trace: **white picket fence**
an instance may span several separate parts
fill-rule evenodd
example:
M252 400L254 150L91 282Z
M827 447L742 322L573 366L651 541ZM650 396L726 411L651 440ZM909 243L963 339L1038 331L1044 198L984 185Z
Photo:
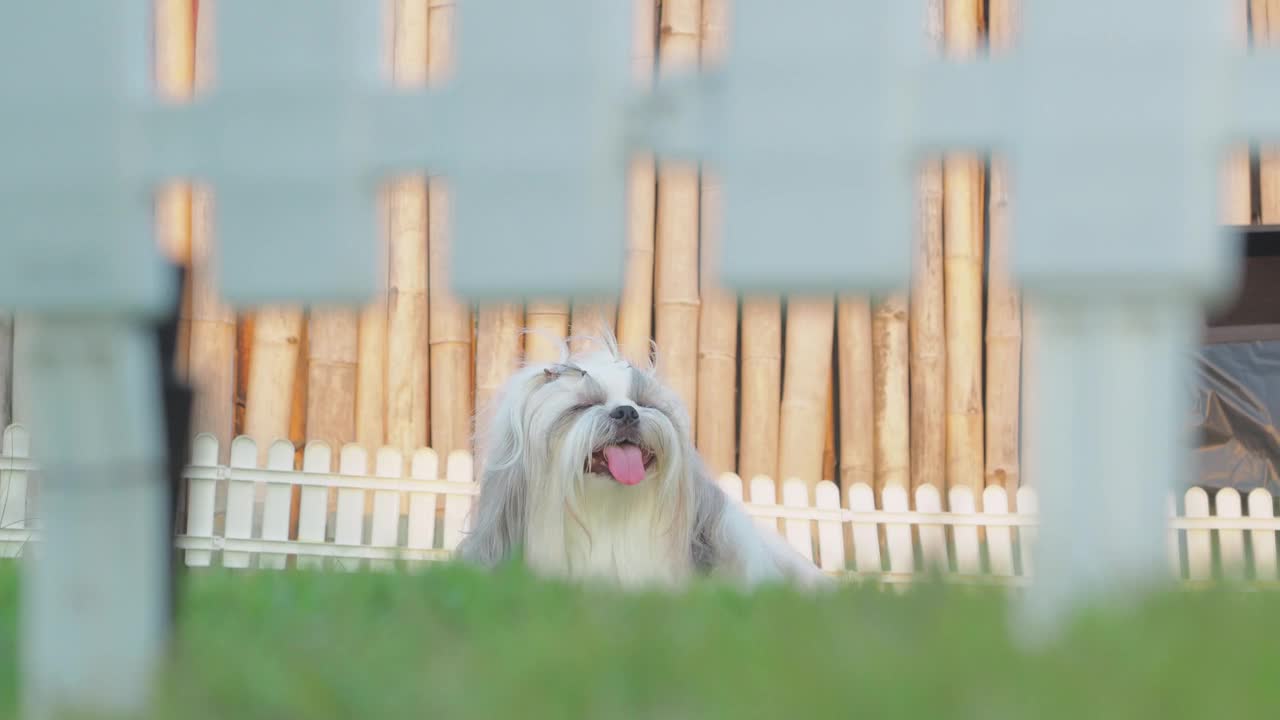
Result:
M337 472L331 472L333 450L323 442L310 442L304 449L301 470L295 470L295 446L284 439L271 444L261 465L258 445L246 436L232 441L229 465L218 464L219 445L211 435L196 436L187 476L186 532L176 540L188 566L279 569L288 567L354 569L447 560L467 530L472 500L478 491L469 452L455 451L442 466L436 451L423 447L406 459L397 449L381 448L372 454L356 444L338 450ZM930 484L916 488L913 504L906 489L888 486L878 498L870 485L855 483L844 494L832 481L819 482L812 495L801 480L783 482L780 504L774 479L759 475L746 483L733 473L720 476L719 485L763 527L780 533L792 546L832 575L899 584L929 574L956 581L1024 584L1031 575L1031 551L1037 528L1037 495L1031 487L1021 488L1012 499L1001 486L985 488L979 506L970 488L957 487L944 494ZM1170 497L1169 564L1175 576L1198 583L1216 578L1270 582L1277 580L1277 520L1273 495L1258 488L1245 497L1230 487L1211 494L1197 487L1184 492L1180 508ZM0 470L0 557L16 557L27 543L40 538L28 431L18 424L4 430ZM290 539L292 497L298 488L297 535Z

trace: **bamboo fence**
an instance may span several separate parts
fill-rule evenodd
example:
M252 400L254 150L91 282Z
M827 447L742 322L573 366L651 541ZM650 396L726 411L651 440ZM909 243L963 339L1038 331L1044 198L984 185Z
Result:
M691 426L696 418L696 387L699 309L699 180L697 167L680 162L669 162L658 166L655 242L654 311L658 367L688 410ZM701 24L701 0L666 0L660 4L659 72L678 71L699 64Z
M718 285L722 239L721 222L722 205L720 181L712 169L704 169L701 177L700 196L700 287L701 301L698 325L696 442L709 469L716 474L736 468L736 397L734 392L737 382L738 304L736 295ZM705 66L713 66L723 58L726 44L727 0L702 0L700 61Z
M738 297L719 286L721 189L714 170L632 157L629 177L627 247L623 289L618 298L543 298L519 304L472 307L449 295L449 188L435 177L395 177L384 190L384 245L375 248L386 269L384 290L364 308L260 308L237 317L217 296L213 196L199 187L167 186L156 197L157 235L167 256L189 265L179 362L197 389L193 429L215 435L222 449L241 432L258 439L260 448L276 437L392 447L404 453L429 444L441 453L469 448L503 382L524 361L558 361L568 336L613 327L626 357L646 365L656 339L658 370L684 401L691 431L711 470L802 481L811 491L824 479L847 485L966 488L979 500L984 487L1001 486L1016 496L1033 443L1019 421L1034 401L1034 316L1009 280L1010 214L1017 211L1000 158L954 154L925 160L921 167L914 273L911 284L883 297ZM728 0L634 0L633 69L637 85L651 83L654 73L717 60L732 41ZM386 29L388 74L400 85L435 83L450 70L453 4L447 0L391 0ZM179 103L211 82L209 0L157 0L155 83L165 97ZM926 32L941 50L959 59L1009 48L1017 29L1016 0L930 0ZM1280 150L1266 146L1258 155L1257 187L1251 186L1249 152L1237 147L1223 166L1223 212L1226 222L1245 225L1255 219L1251 191L1259 193L1258 220L1280 223ZM0 321L0 421L24 420L22 345L36 325L19 317L12 328ZM1280 33L1280 5L1273 0L1239 1L1236 23L1238 41L1276 42Z
M1009 202L1006 170L1002 161L997 157L991 161L988 219L988 254L986 344L986 378L1021 378L1022 321L1021 300L1012 282L1010 264ZM987 382L985 401L986 441L985 486L999 485L1007 489L1009 497L1015 498L1020 480L1019 449L1019 426L1021 387L1019 382ZM988 43L993 54L1009 49L1016 26L1016 12L1012 0L994 0L988 4Z

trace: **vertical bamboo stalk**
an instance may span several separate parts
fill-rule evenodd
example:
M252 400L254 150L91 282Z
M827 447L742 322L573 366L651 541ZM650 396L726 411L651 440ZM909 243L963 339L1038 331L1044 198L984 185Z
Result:
M345 309L312 310L307 341L308 373L306 415L307 439L321 440L336 448L356 440L355 420L356 416L358 341L358 317L356 311Z
M662 163L658 170L657 213L655 240L656 257L654 282L656 339L659 370L685 406L696 433L697 403L697 357L699 302L698 273L699 255L698 242L699 220L698 167L687 163ZM659 53L660 69L663 73L697 66L699 56L700 0L669 0L662 4Z
M892 295L875 304L872 320L874 428L875 460L875 487L878 495L885 487L895 484L906 488L910 478L910 440L909 395L909 341L907 299L900 295Z
M837 459L837 446L835 417L836 389L834 383L834 367L830 362L828 375L824 446L822 458L822 470L821 479L833 481L837 479L836 473Z
M495 307L482 308L479 313L476 347L476 437L482 439L492 413L494 400L501 386L519 367L521 350L522 309L519 305L508 304Z
M927 482L944 491L946 478L946 339L943 262L943 173L941 161L931 159L924 162L919 179L919 214L909 308L911 453L911 490ZM928 0L926 33L936 47L941 48L943 32L943 0Z
M214 242L212 191L200 186L193 193L192 271L190 276L191 296L190 348L189 377L195 392L192 419L192 432L209 432L218 439L223 462L229 460L229 445L234 433L237 368L238 364L236 320L234 312L222 302L216 283L217 272Z
M265 460L270 444L276 440L291 437L295 392L302 388L295 388L304 325L302 310L295 308L272 307L263 309L255 313L246 402L245 432L259 444L261 462Z
M154 0L154 78L158 95L167 102L180 103L190 101L195 83L195 8L192 0ZM162 185L157 191L155 220L157 237L162 253L173 262L189 267L191 261L192 203L190 183L173 182ZM175 351L175 371L181 377L186 377L189 371L191 286L188 282L181 288L182 296Z
M254 331L254 316L250 313L243 313L236 318L235 339L234 420L234 433L240 435L245 433L248 390Z
M237 369L243 367L246 391L248 363L240 366L237 351L237 327L235 314L221 299L217 283L217 271L213 197L211 188L198 186L192 189L190 197L190 233L191 251L189 344L188 378L193 388L192 432L210 432L219 442L220 462L229 462L230 443L236 431ZM214 30L211 3L205 2L200 5L196 27L193 83L198 90L208 88L213 81L214 57Z
M780 413L779 482L800 477L812 490L821 479L832 353L833 349L834 311L833 299L823 298L788 299L783 390Z
M782 386L782 323L780 302L775 298L749 298L744 300L742 312L741 373L740 445L738 473L746 482L758 475L778 478L779 417Z
M652 330L656 183L654 159L648 153L631 158L628 180L628 220L626 261L623 291L617 311L617 336L621 351L626 358L637 364L647 363L650 359ZM649 88L652 84L655 60L655 38L657 30L656 5L655 0L633 0L633 36L632 40L633 74L639 88Z
M1253 215L1248 145L1242 145L1230 151L1224 165L1223 200L1223 222L1227 224L1242 225L1252 224ZM1250 44L1250 14L1252 14L1253 33L1255 41L1274 38L1276 31L1273 26L1280 24L1280 0L1231 0L1231 30L1238 47L1243 48ZM1268 187L1262 194L1280 195L1280 190L1273 189L1280 178L1280 172L1276 166L1276 157L1274 153L1269 158L1270 170L1264 172L1269 176Z
M601 301L593 302L574 300L572 304L569 347L572 354L576 354L601 349L593 339L601 337L604 333L612 331L615 326L616 308L613 303Z
M1245 144L1231 149L1224 164L1224 179L1222 185L1223 198L1222 203L1223 223L1233 225L1246 225L1252 223L1252 201L1250 171L1249 146ZM1233 37L1239 48L1246 48L1249 43L1249 24L1247 0L1231 0L1231 28ZM1276 9L1276 15L1280 18L1280 0L1270 0ZM1000 0L1007 3L1011 0Z
M473 328L470 308L452 295L449 284L451 233L447 184L440 177L431 178L429 185L428 218L430 311L429 334L433 391L431 395L431 444L443 458L453 450L471 450L472 394L472 354ZM452 72L453 52L454 0L430 0L428 14L428 83L435 85L442 84Z
M922 171L920 181L920 226L918 230L914 276L911 288L910 319L910 341L911 489L931 483L941 491L945 488L947 440L947 356L943 264L943 183L941 162L928 161Z
M387 324L386 438L389 445L407 453L427 444L429 435L428 263L427 254L427 192L425 180L420 177L405 177L394 181L390 196L388 317ZM393 81L398 86L421 86L427 82L428 0L396 0L393 30Z
M431 411L431 445L443 457L454 450L471 450L472 391L472 353L473 329L470 307L454 298L449 290L448 269L449 238L447 191L440 179L432 179L429 190L430 246L430 316L429 327L432 380Z
M1007 489L1012 503L1016 495L1020 474L1019 446L1022 324L1020 295L1014 287L1010 262L1009 206L1006 169L999 159L992 161L989 209L989 254L986 338L986 485L999 485ZM989 6L989 43L993 53L1009 51L1015 22L1013 0L992 0Z
M715 473L733 471L736 463L736 412L738 303L736 294L725 290L720 283L723 203L720 178L714 173L704 171L701 178L700 233L701 237L700 288L702 299L698 324L696 444L708 466ZM701 60L705 66L715 64L723 58L726 44L726 0L702 0Z
M359 312L357 324L357 356L354 437L357 444L369 449L381 447L386 441L386 403L388 320L387 276L384 275L380 286L372 301ZM390 214L389 195L384 192L380 198L382 225L380 236L381 268L389 270L389 222ZM335 468L337 454L334 457Z
M530 363L546 363L559 361L563 353L565 340L568 334L569 310L567 303L555 301L529 302L526 309L526 323L528 332L525 341L525 362Z
M385 184L379 191L379 268L383 271L377 291L371 301L359 312L357 330L357 368L354 434L356 444L369 449L378 448L387 443L386 425L387 412L389 283L391 201L395 186ZM396 75L395 69L396 35L399 0L382 0L382 36L381 71L386 82L394 82ZM336 493L331 493L330 506L336 504ZM335 451L331 459L336 469L338 455Z
M874 374L871 309L867 298L841 298L837 308L838 372L840 427L840 469L839 476L841 487L847 490L852 484L861 482L873 487L875 482L874 443Z
M983 354L983 192L981 159L974 154L953 154L944 158L944 253L947 389L947 482L949 487L968 486L980 500L984 479L984 423L982 390ZM969 57L976 51L981 17L981 3L977 0L947 0L944 29L948 50L954 57Z
M310 353L310 311L304 313L300 325L300 330L293 384L294 390L290 417L288 438L294 448L294 467L300 467L308 433L307 423L310 393L309 383ZM290 506L288 531L290 539L296 539L298 521L300 510L301 486L295 485L290 488ZM265 498L265 486L259 486L258 498Z

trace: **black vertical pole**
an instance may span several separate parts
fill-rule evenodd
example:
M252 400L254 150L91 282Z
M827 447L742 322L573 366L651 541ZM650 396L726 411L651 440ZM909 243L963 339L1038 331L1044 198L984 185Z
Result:
M165 429L166 450L168 537L166 552L169 567L166 603L170 624L176 619L178 578L184 569L174 545L178 529L179 499L184 495L181 491L184 483L183 470L190 457L190 431L193 394L191 387L177 376L175 369L179 320L181 311L183 291L188 279L186 269L179 265L174 268L178 280L175 301L169 313L159 321L157 332Z

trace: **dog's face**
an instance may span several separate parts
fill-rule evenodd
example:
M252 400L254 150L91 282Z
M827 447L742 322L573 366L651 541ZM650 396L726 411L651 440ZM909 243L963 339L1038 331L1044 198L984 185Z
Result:
M568 476L582 475L584 482L608 482L630 487L663 478L665 471L683 451L686 422L675 395L648 372L640 370L608 353L597 353L542 368L541 375L531 378L534 388L525 405L528 449Z
M518 547L524 548L526 562L551 573L621 562L639 575L681 572L694 547L699 493L712 485L699 482L701 469L690 435L688 418L674 391L663 385L652 371L639 369L622 359L611 337L603 338L604 352L576 355L560 363L530 365L517 372L503 388L481 445L483 471L473 530L462 548L463 555L487 563L497 562Z

